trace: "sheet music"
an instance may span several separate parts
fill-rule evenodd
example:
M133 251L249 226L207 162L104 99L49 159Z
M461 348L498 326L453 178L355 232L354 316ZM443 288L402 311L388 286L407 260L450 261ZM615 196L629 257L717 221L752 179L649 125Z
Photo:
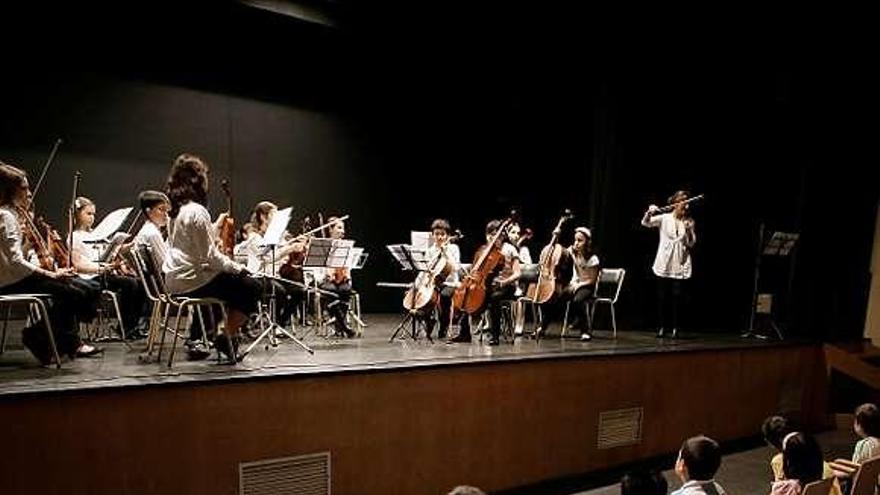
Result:
M410 246L412 250L427 250L430 244L431 238L431 232L411 231L411 241Z
M403 270L427 270L428 263L426 250L414 250L410 245L402 244L396 244L394 245L387 245L386 247L401 266Z
M83 242L96 242L107 241L111 235L120 230L125 220L133 209L132 207L125 207L113 211L104 217L104 219L94 228L89 232L83 232Z
M278 246L281 242L281 238L290 220L292 211L292 207L288 207L276 212L271 221L263 237L263 241L262 246Z
M331 268L343 268L348 267L347 263L350 253L354 246L354 240L344 239L333 239L332 245L327 262L327 266Z
M365 248L354 247L350 249L348 257L345 266L350 269L356 268L360 268L363 266L363 262L359 264Z

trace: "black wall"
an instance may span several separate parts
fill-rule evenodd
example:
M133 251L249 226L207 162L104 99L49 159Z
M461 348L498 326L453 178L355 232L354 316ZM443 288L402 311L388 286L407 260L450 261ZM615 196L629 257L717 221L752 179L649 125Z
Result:
M59 225L75 169L83 172L81 192L97 201L100 211L131 204L139 189L161 188L172 159L183 150L202 155L212 166L214 210L223 207L216 187L221 177L231 178L237 219L244 219L251 205L264 198L295 207L294 227L303 215L350 213L349 233L372 254L357 280L368 310L397 311L400 294L372 286L378 280L402 280L383 245L406 241L410 229L425 230L433 217L447 217L468 236L461 244L466 257L477 247L485 222L517 208L536 233L531 251L538 252L563 207L575 210L575 225L590 225L604 265L629 269L620 312L624 327L649 328L654 314L650 270L657 234L637 225L642 211L682 186L707 197L693 208L699 236L690 301L690 327L735 332L747 326L758 224L804 234L793 264L769 261L766 274L771 285L789 288L778 299L779 316L793 333L829 337L859 335L864 321L868 263L878 188L870 180L870 160L858 146L867 136L859 122L868 85L837 48L848 43L773 17L745 24L693 23L667 11L647 21L560 4L498 10L488 7L335 3L338 27L322 27L228 3L173 5L135 2L101 19L79 8L47 20L35 12L19 14L20 26L40 26L51 42L38 44L21 37L22 49L11 56L0 94L0 158L28 169L34 180L56 136L65 141L37 199L38 208Z

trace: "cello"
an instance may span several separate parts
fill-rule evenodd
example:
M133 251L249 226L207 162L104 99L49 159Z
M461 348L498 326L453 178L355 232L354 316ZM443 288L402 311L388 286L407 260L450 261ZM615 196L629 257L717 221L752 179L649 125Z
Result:
M229 183L227 179L223 179L221 184L227 203L227 215L223 220L219 227L219 236L221 252L232 259L234 250L236 233L232 207L232 195L229 187Z
M549 244L543 248L541 254L538 266L538 280L528 286L526 292L526 297L539 304L546 303L556 292L557 287L556 278L556 270L564 251L562 247L558 242L559 233L563 224L573 216L570 210L565 210L563 214L560 218L554 230Z
M472 267L453 294L453 306L455 310L473 314L478 313L485 305L488 290L487 282L491 274L496 270L499 265L504 263L504 256L499 241L506 232L512 220L508 218L502 222L497 231L491 238L477 253Z
M440 295L437 286L442 284L455 268L447 256L445 248L451 243L461 238L461 234L454 236L449 236L439 247L438 254L429 266L427 271L419 273L412 285L407 291L403 300L403 306L407 311L415 313L426 313L433 309L439 301Z

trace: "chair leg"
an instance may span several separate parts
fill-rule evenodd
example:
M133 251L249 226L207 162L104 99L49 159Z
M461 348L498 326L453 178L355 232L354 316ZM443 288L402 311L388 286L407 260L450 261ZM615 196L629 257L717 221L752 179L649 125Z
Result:
M55 361L57 370L61 368L61 360L58 352L50 319L45 303L37 298L35 302L43 319Z
M567 333L568 327L568 322L569 312L571 303L569 300L566 305L562 327L560 337L561 339L565 337Z
M126 335L126 329L125 329L122 317L122 313L118 302L118 298L116 294L112 292L108 293L113 304L119 326L121 335L124 342L127 342Z
M172 365L176 347L177 341L179 337L180 333L180 324L181 320L180 316L184 309L189 309L189 301L183 301L178 308L177 316L175 319L175 329L171 349L169 353L168 365L169 369Z
M614 304L612 303L611 302L610 307L611 316L612 322L613 336L616 340L617 335L617 331L616 320Z
M12 305L10 304L6 304L7 308L6 315L4 319L3 329L2 334L2 340L0 340L0 354L4 353L5 349L7 334L8 322L11 317L11 313Z

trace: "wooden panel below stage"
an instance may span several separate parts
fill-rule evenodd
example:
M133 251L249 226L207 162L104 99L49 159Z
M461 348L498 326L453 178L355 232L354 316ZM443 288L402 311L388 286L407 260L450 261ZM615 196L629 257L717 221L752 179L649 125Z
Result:
M4 494L34 493L83 494L109 493L192 494L232 494L238 492L238 463L326 451L331 452L333 495L440 494L462 482L494 490L602 469L676 450L684 437L702 432L722 441L756 435L764 416L782 410L798 414L805 425L819 426L825 420L827 384L820 346L806 345L687 352L669 352L622 356L566 358L343 374L271 378L237 383L180 385L5 398L0 404L0 421L5 427L3 460L0 464L0 485ZM644 407L642 442L636 445L598 450L596 429L600 411Z

